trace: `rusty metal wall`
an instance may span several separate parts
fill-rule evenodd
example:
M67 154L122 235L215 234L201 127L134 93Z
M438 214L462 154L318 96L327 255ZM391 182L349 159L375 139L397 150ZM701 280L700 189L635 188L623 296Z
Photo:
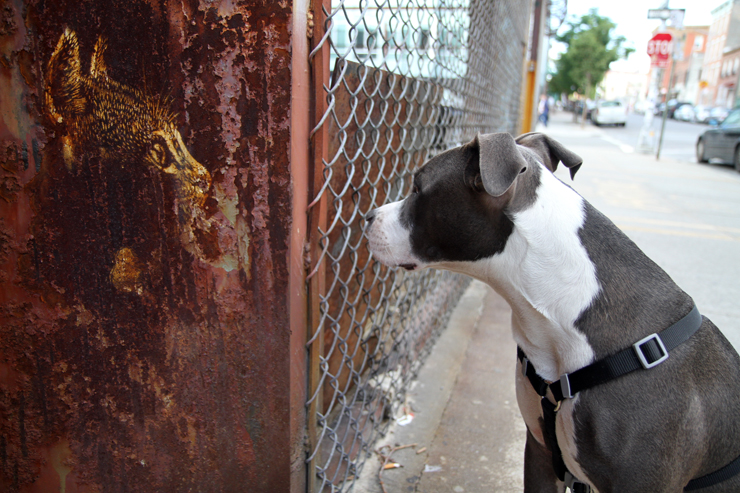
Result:
M290 488L289 383L288 247L292 213L290 181L291 2L180 0L5 0L0 3L0 427L0 492L286 491Z
M364 216L375 207L404 198L410 189L412 175L430 156L470 140L479 132L508 131L516 135L519 124L523 67L532 2L516 0L324 0L313 12L317 24L311 56L317 104L312 140L316 180L313 189L309 283L312 303L311 365L308 407L310 491L350 491L377 439L385 433L394 419L413 410L406 400L406 391L467 282L462 276L432 271L409 274L400 269L390 269L375 262L366 248Z

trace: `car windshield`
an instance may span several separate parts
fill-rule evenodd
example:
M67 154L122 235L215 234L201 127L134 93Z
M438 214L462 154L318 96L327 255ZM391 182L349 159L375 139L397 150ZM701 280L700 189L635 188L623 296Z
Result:
M728 127L735 128L740 127L740 110L735 110L729 114L723 122L721 126L724 128L730 128Z
M604 101L606 102L601 102L599 103L601 107L617 107L621 106L621 103L617 101Z

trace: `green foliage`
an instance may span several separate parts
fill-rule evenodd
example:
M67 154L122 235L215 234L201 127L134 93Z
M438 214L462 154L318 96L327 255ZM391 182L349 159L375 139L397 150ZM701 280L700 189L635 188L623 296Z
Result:
M623 46L626 40L623 36L612 37L611 32L616 25L608 18L599 16L597 9L591 9L588 14L578 18L574 17L566 23L568 29L563 33L558 35L554 38L560 42L565 43L568 47L556 62L556 71L550 82L549 92L570 94L574 92L592 98L594 97L595 89L602 80L611 63L621 58L626 58L634 49Z

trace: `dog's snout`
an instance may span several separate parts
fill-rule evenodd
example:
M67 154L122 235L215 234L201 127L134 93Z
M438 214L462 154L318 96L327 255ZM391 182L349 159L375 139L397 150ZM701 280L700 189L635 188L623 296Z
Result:
M371 224L374 220L376 216L376 210L372 210L365 216L365 220L366 220L368 224Z

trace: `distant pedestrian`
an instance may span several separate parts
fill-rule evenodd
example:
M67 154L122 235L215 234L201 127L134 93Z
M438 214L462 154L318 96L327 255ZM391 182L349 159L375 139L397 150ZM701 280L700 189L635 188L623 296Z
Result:
M538 107L539 119L544 125L547 128L549 117L549 111L550 105L547 97L544 93L543 95L541 95Z

